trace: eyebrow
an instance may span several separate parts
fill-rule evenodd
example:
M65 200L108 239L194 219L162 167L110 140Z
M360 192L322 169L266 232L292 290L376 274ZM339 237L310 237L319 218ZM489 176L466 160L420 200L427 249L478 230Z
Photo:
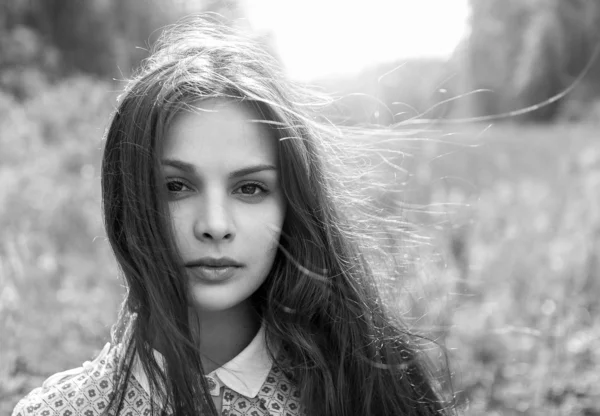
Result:
M274 165L266 164L259 164L255 165L246 167L230 172L228 176L230 179L242 177L250 174L259 172L264 171L269 171L271 170L276 171L277 169ZM161 163L166 166L170 166L190 174L197 174L195 167L191 164L180 160L170 159L162 159Z

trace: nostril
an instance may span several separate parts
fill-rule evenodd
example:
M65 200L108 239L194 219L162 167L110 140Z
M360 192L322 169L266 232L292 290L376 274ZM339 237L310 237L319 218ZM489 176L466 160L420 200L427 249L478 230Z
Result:
M205 232L206 233L202 233L202 237L205 239L211 239L209 240L215 239L215 236L213 234ZM226 240L234 238L232 233L228 233L226 234L219 238L222 239L226 239Z

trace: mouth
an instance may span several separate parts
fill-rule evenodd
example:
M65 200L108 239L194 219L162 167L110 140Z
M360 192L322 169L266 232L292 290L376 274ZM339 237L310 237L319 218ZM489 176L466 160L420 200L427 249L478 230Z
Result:
M204 282L212 283L216 283L224 281L232 277L239 268L243 267L243 264L229 258L203 258L198 260L185 263L186 268L192 271L193 275Z

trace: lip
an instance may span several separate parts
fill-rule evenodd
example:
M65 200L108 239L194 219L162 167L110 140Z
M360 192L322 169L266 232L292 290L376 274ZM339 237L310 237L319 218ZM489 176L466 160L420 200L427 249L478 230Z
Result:
M212 283L218 283L230 279L239 268L243 267L243 264L227 257L217 258L205 257L200 259L188 262L185 264L186 268L190 270L196 278L205 282Z
M188 267L188 269L192 271L194 277L202 281L209 283L217 283L225 281L231 278L240 267L218 267L198 266L196 267Z
M241 267L244 265L238 262L231 258L227 257L216 258L212 257L204 257L199 259L187 262L185 264L186 267L201 267L214 268L237 267Z

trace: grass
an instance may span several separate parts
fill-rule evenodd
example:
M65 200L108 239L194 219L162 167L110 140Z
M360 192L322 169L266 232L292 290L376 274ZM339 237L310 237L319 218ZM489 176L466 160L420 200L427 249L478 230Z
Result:
M450 126L424 133L426 140L390 144L413 155L397 162L409 172L401 188L404 204L395 206L430 239L424 249L421 272L413 287L419 315L427 317L415 324L436 324L436 336L448 349L458 400L467 415L600 415L600 322L597 301L600 291L600 155L595 126ZM70 80L23 104L0 95L0 226L3 232L0 252L0 414L9 414L17 400L53 373L72 368L93 357L109 339L110 328L124 292L102 228L99 189L99 165L102 133L116 97L108 85L83 78ZM388 195L375 195L384 204Z

